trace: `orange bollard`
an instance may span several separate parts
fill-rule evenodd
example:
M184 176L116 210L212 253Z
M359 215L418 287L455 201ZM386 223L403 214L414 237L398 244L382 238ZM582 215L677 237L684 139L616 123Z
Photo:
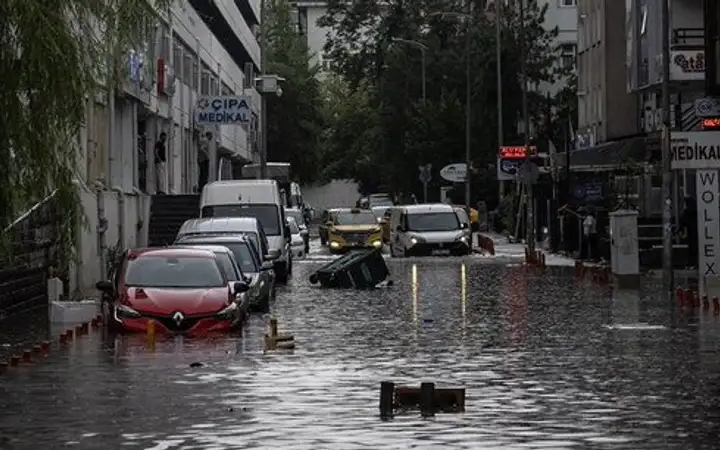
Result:
M714 298L713 299L713 304L714 314L716 315L720 314L720 300L716 297Z
M42 348L41 345L37 344L32 348L33 353L35 353L37 354L42 352Z
M62 343L66 343L67 341L67 335L68 334L64 333L59 336L59 342Z
M98 319L93 319L91 323L92 330L93 329L97 329L99 328L99 324L97 320Z
M83 329L82 325L79 325L75 327L75 333L78 337L82 335L83 333Z
M6 361L0 361L0 373L2 373L9 365L10 364Z
M10 366L15 367L16 367L19 365L20 361L20 357L16 355L13 355L10 359Z
M50 341L43 341L41 344L41 349L44 351L49 351L50 349L51 344Z
M679 307L682 307L684 302L684 292L683 290L679 285L676 289L676 297L677 303Z
M89 331L89 324L88 322L84 322L82 325L82 330L84 334L87 334Z
M72 329L67 329L65 333L67 338L67 340L72 340L74 336L74 333Z
M685 289L684 302L684 307L691 308L692 308L694 304L693 293L694 292L689 289Z
M23 357L22 355L23 362L30 362L32 353L31 351L26 349L26 350L23 351Z
M707 295L703 295L702 300L702 306L704 310L705 310L709 309L709 305L710 305L709 299Z

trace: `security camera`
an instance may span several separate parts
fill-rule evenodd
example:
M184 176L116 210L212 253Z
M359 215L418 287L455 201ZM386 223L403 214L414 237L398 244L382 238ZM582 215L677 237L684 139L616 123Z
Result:
M276 91L276 95L279 97L281 97L283 93L282 87L278 86Z

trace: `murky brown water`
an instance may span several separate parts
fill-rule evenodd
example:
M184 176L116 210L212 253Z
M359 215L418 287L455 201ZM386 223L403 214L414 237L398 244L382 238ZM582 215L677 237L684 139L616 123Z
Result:
M395 287L369 292L320 290L309 285L307 275L319 263L309 261L295 265L295 280L279 294L274 310L282 330L294 333L298 348L293 353L264 353L260 342L267 317L253 317L243 339L185 340L179 338L158 342L154 351L148 350L142 337L103 340L99 335L87 337L63 351L55 351L38 365L0 374L0 446L3 450L48 448L109 449L132 448L155 449L405 449L409 448L528 449L659 449L720 448L716 441L720 433L717 378L720 371L720 319L711 315L692 318L674 314L656 294L614 294L607 288L577 284L571 277L531 275L517 268L487 264L486 259L423 259L390 262ZM414 386L423 381L467 388L466 412L423 419L414 411L385 422L378 419L378 388L383 379ZM204 362L204 368L189 368L194 361Z

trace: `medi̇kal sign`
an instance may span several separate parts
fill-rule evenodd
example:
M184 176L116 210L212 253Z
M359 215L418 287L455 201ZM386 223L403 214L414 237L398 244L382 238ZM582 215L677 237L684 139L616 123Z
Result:
M216 124L220 125L229 124L245 124L250 122L251 118L251 99L246 96L203 96L198 99L195 112L196 116L196 123L201 124Z
M673 132L671 135L671 169L720 169L720 131L701 131L699 132Z

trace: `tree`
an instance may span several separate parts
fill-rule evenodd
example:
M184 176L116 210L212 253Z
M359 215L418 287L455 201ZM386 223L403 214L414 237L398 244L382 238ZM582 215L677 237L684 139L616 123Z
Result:
M95 101L94 92L117 84L125 74L120 64L128 50L146 41L156 22L156 11L165 11L172 0L156 0L153 9L146 0L5 0L0 3L0 105L0 229L5 229L8 224L30 205L57 189L56 199L62 211L61 237L66 251L73 251L78 212L81 207L73 182L76 171L79 132L84 123L87 101Z
M382 152L376 153L385 163L381 165L384 182L396 190L419 191L416 163L432 162L438 169L447 164L465 161L465 94L467 86L465 68L469 58L471 69L471 155L474 166L478 167L474 192L482 194L481 187L490 185L496 175L486 167L495 164L497 148L495 17L477 6L473 9L468 28L464 17L436 14L432 12L465 12L462 2L447 0L418 0L410 2L403 0L347 2L342 0L329 0L327 13L319 23L331 29L326 51L337 65L337 71L347 82L351 90L366 90L378 112ZM526 5L524 26L520 26L520 17L516 8L507 9L502 17L503 119L505 144L523 143L516 127L522 110L522 87L520 79L521 42L525 47L526 74L530 85L555 81L559 54L553 42L558 30L545 30L543 26L547 5L541 7L536 1L528 0ZM415 41L426 46L427 101L424 107L421 103L421 54L416 48L398 44L396 38ZM544 97L530 94L530 117L540 117L545 108ZM470 36L470 53L465 52L465 41ZM490 190L485 195L495 195Z
M305 182L315 181L319 175L319 148L322 131L322 108L319 83L317 79L318 67L310 64L310 57L306 42L303 37L296 32L291 19L291 7L287 0L272 0L266 2L268 73L274 73L286 79L282 84L283 97L269 96L267 103L268 159L272 161L289 162L298 181Z

